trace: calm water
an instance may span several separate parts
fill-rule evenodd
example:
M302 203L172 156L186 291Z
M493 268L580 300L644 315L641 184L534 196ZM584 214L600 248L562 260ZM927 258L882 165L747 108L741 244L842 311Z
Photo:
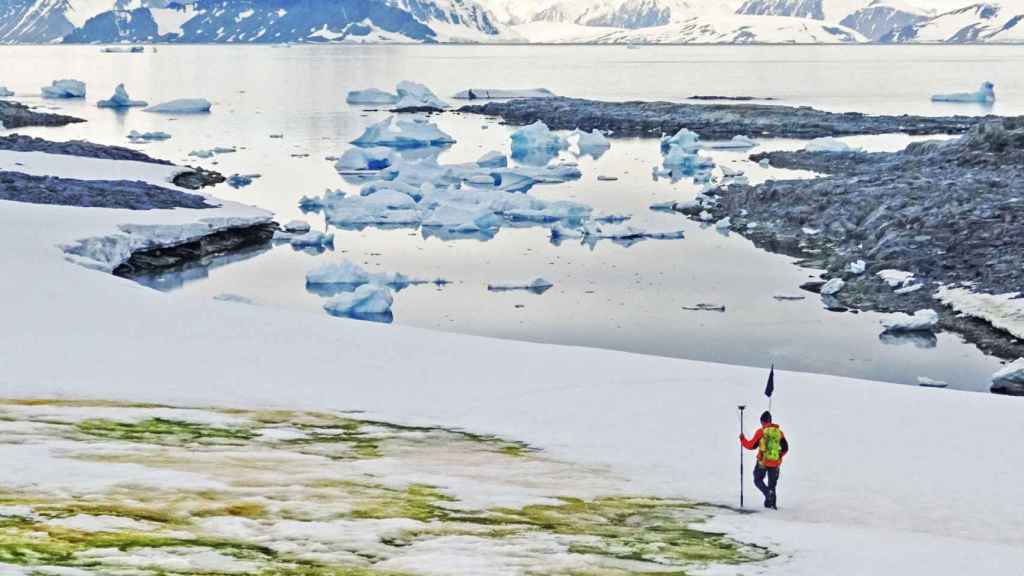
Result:
M322 215L302 216L296 199L338 187L353 192L323 157L342 154L367 124L385 116L350 108L343 102L347 90L369 87L389 89L401 78L424 82L443 98L468 87L497 88L547 87L559 94L602 99L682 99L692 94L751 95L838 111L931 114L1024 114L1024 52L1014 47L653 47L630 51L622 47L275 47L161 46L157 54L100 54L98 47L0 47L0 81L27 103L56 107L89 120L86 125L22 131L53 139L87 138L102 143L127 145L127 131L165 130L173 139L140 147L155 156L188 163L188 151L216 146L240 146L239 152L200 162L224 173L259 173L264 176L248 188L217 187L213 194L274 209L281 221L302 217L324 230ZM962 389L984 390L999 363L947 333L930 340L879 341L879 314L828 313L813 294L803 301L778 302L773 293L798 293L797 286L818 272L794 266L791 259L759 251L737 234L724 235L679 216L649 211L650 203L692 198L698 189L690 182L653 181L650 170L661 161L655 140L614 140L610 151L599 159L581 158L581 181L535 188L531 193L546 199L573 199L603 211L631 214L633 226L686 230L685 240L642 242L628 247L605 241L591 247L568 243L552 245L544 228L504 228L490 241L425 237L418 229L336 231L335 251L315 255L280 246L235 255L148 281L181 297L211 297L224 293L240 294L262 304L322 313L323 297L305 290L304 273L321 263L348 258L370 269L452 281L447 287L414 286L395 294L395 323L508 338L591 346L749 365L774 363L783 368L913 383L919 375L945 380ZM443 163L473 160L491 149L507 151L509 130L488 119L446 113L435 120L459 142L440 156ZM133 98L155 102L182 97L206 97L215 103L213 114L175 119L134 111L119 113L95 108L95 100L108 97L118 82L124 82ZM930 93L972 90L984 80L994 81L999 100L994 107L932 105ZM64 76L88 83L88 102L44 102L35 97L39 87ZM809 175L759 168L744 160L748 152L716 152L716 161L745 169L753 180ZM529 280L540 275L556 284L544 294L487 292L487 282ZM902 135L849 139L870 149L899 149L910 140ZM726 305L726 313L685 311L681 308L701 301ZM764 149L799 148L801 141L764 141ZM599 182L597 175L617 176L617 182Z

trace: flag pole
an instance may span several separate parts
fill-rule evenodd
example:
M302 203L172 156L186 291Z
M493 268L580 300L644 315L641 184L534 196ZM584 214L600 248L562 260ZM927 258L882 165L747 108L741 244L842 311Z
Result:
M742 509L744 505L744 468L743 464L744 458L743 447L742 442L739 449L740 457L740 464L739 468L740 484L740 508ZM747 407L744 405L738 405L739 414L740 432L742 437L744 434L743 410Z

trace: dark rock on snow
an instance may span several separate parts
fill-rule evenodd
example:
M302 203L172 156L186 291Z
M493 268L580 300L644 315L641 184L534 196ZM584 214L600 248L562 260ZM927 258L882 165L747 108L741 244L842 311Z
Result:
M37 126L63 126L68 124L85 122L84 119L58 114L37 112L22 103L0 100L0 124L9 129Z

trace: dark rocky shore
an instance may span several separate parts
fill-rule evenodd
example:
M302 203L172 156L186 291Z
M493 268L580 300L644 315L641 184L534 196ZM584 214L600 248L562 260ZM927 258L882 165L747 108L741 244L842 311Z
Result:
M831 113L806 107L754 104L692 104L661 102L604 102L570 98L549 98L523 99L464 106L458 112L500 117L508 124L525 125L541 120L552 129L573 129L610 131L612 136L625 137L643 136L649 137L675 133L682 128L690 129L704 139L728 139L740 134L755 137L778 137L808 139L816 137L892 133L900 132L914 135L963 133L979 122L978 117L958 116L943 117L901 116L875 116L858 113Z
M70 179L48 176L38 176L15 172L0 171L0 199L28 203L88 207L117 208L135 210L182 208L200 209L213 207L203 196L157 186L145 182L121 180L111 181Z
M0 124L8 129L37 126L63 126L68 124L85 122L84 119L58 114L37 112L22 103L0 100Z
M125 147L102 145L82 140L77 140L65 142L56 142L19 134L14 134L6 136L0 136L0 150L7 150L21 152L40 152L112 160L123 160L166 165L173 165L169 161L153 158L143 153Z
M112 273L124 277L132 277L149 274L181 266L207 257L234 252L246 248L269 243L278 227L275 222L224 230L205 236L192 242L171 247L135 252L128 261L117 267Z
M957 140L918 142L897 153L831 152L773 152L751 156L752 160L768 159L772 166L809 170L827 175L817 179L769 181L756 186L734 185L719 189L713 201L701 205L717 219L729 216L733 228L764 248L804 258L807 265L826 269L826 278L843 278L847 284L835 297L834 306L890 312L940 307L932 297L936 285L970 285L974 291L997 294L1020 291L1024 283L1024 233L1024 119L1009 119L981 124ZM1009 360L1024 356L1024 342L981 321L959 317L950 309L941 307L939 327L958 332L987 352ZM886 268L912 272L923 289L900 295L875 275ZM849 265L864 259L867 271L854 275ZM686 207L691 214L698 209Z

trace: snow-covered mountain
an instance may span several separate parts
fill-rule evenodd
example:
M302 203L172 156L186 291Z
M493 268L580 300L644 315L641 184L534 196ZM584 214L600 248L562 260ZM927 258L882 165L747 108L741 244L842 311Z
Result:
M0 0L0 43L47 43L59 41L65 36L84 24L87 20L103 12L115 9L128 9L146 6L163 6L166 0Z
M922 22L905 27L881 38L883 42L958 43L978 42L999 43L1015 43L1024 42L1024 6L1013 9L1008 6L990 3L980 3L943 13Z
M928 20L930 15L922 10L894 0L875 0L868 5L848 15L840 21L841 24L858 31L870 40L877 41L896 31Z
M737 14L767 16L784 16L806 18L829 21L837 23L850 14L867 6L870 0L746 0L737 11Z

